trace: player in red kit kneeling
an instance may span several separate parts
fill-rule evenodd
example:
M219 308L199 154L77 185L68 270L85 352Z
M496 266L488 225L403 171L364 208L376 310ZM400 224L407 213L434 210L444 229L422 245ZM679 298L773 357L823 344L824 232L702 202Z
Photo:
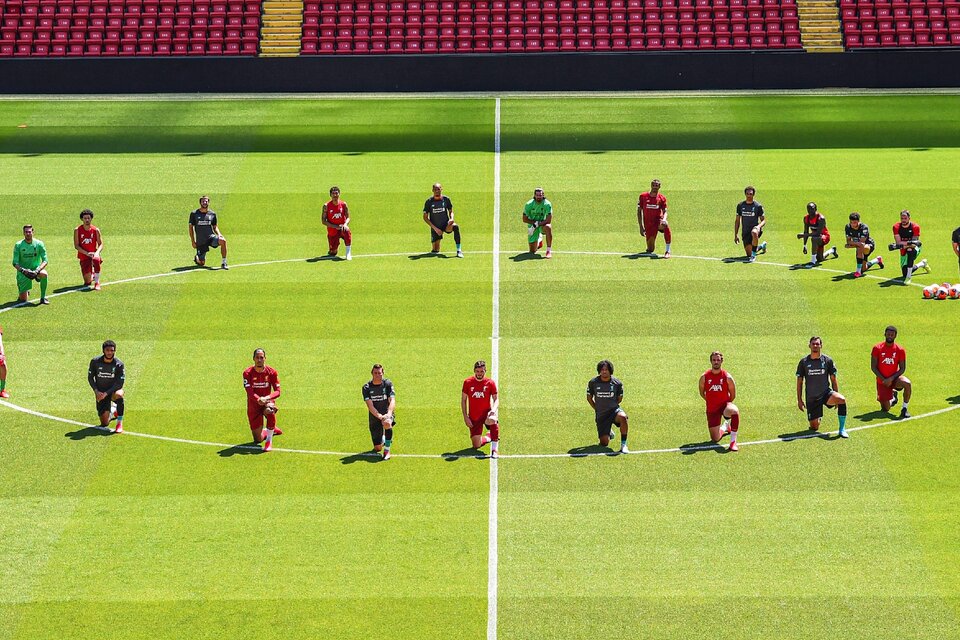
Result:
M903 375L906 369L906 356L904 348L895 342L898 332L896 327L888 326L885 330L885 340L875 345L872 350L871 359L871 368L876 377L877 399L883 411L889 411L898 401L898 391L904 392L900 419L911 418L908 407L912 392L912 385L910 380Z
M85 286L92 286L95 291L100 291L100 276L102 260L100 254L103 248L102 237L99 229L92 225L93 211L86 209L81 212L80 217L82 224L77 227L74 232L74 242L80 264L81 271Z
M498 392L496 383L491 379L486 377L486 365L484 360L475 362L474 375L465 380L462 387L461 407L464 421L470 431L471 442L474 449L479 449L487 443L491 443L491 457L498 457L499 436L498 409ZM484 426L489 431L489 435L484 435Z
M641 193L638 199L637 214L640 230L646 241L646 254L655 254L655 243L658 232L663 232L665 243L665 250L663 258L670 258L672 235L667 219L667 200L659 191L661 186L660 180L654 179L648 192Z
M340 240L344 242L346 253L346 260L352 260L351 250L352 236L349 226L350 216L347 204L340 200L340 188L334 185L329 191L331 200L324 204L322 210L322 222L327 228L329 250L327 256L336 256L339 248Z
M264 444L263 451L270 451L272 447L272 440L274 435L281 435L282 431L276 426L276 414L278 410L275 403L281 392L277 371L265 364L266 357L265 352L262 348L257 348L253 354L254 366L247 368L243 373L243 383L247 396L247 413L251 431L255 442Z
M739 409L733 402L736 396L736 387L735 382L731 375L722 368L723 356L721 352L715 350L710 356L711 369L707 370L701 377L699 381L699 391L701 396L706 402L706 417L711 440L716 444L721 440L724 435L730 434L729 451L734 452L738 451L737 439L740 419Z

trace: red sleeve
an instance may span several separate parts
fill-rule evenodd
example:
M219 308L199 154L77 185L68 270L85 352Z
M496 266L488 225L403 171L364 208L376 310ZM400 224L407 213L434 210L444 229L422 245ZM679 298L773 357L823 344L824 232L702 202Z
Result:
M880 349L880 345L878 344L873 347L871 354L871 358L879 358Z
M491 379L490 381L491 393L492 394L498 394L498 390L497 387L496 382Z
M274 398L279 397L280 393L280 386L278 372L274 369L271 374L270 381L275 392L270 395Z
M468 387L469 379L465 379L462 385L462 393L464 393L464 394L468 393Z
M659 194L660 202L660 208L662 211L666 211L667 207L667 201L665 197L661 194Z
M906 356L905 351L901 346L898 350L898 362L902 362L906 360Z
M899 236L898 227L901 226L897 223L893 225L892 229L894 236L898 238L899 240Z
M920 234L920 226L914 222L913 227L913 233L915 238L919 238Z
M250 401L254 401L255 395L256 395L254 390L252 387L250 379L251 374L251 370L248 369L243 372L243 383L244 389Z

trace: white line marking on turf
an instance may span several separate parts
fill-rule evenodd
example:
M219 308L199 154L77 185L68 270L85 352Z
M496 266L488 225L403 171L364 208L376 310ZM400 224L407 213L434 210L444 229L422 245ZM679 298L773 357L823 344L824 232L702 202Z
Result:
M499 353L499 260L494 259L494 291L493 308L494 324L492 338L493 348L491 362L491 372L494 380L498 379ZM495 184L494 251L472 251L467 254L493 254L497 256L514 252L500 250L499 235L500 180L499 175L499 118L496 125ZM233 447L241 449L260 450L257 446L235 445L128 431L124 431L124 435L199 446ZM41 418L77 426L95 428L109 433L109 429L32 410L0 399L0 404L10 409ZM134 277L102 283L103 287L214 270L198 268L181 271L173 271ZM852 432L916 420L960 409L960 404L902 420L895 420L869 425L847 428ZM592 452L581 454L560 453L550 454L523 454L501 455L500 458L553 458L610 455L604 452ZM232 265L232 269L267 265L305 262L314 258L291 258ZM316 450L276 448L272 451L316 455L351 456L357 453ZM631 451L631 455L640 454L669 453L683 451L710 450L714 446L654 449ZM740 445L766 444L818 437L824 433L810 433L787 439L778 438L751 442L739 441ZM583 251L556 251L557 254L575 255L622 256L627 254L620 252ZM445 456L441 454L398 454L392 457L421 458L470 458L476 456ZM355 258L400 257L413 255L407 251L394 253L360 254ZM702 256L673 255L672 258L724 262L725 258ZM88 290L82 287L48 295L52 298ZM790 268L795 265L762 261L755 264ZM33 303L25 302L0 309L1 314ZM844 274L848 271L817 267L819 271ZM865 274L866 279L888 280L877 275ZM912 283L912 286L923 287L923 283ZM492 460L491 469L496 468L496 460Z
M612 451L608 452L509 454L499 458L522 459L571 458L603 456L676 453L716 450L723 448L717 445L703 445L692 447L680 447L640 450L633 450L628 454L618 454ZM122 435L175 443L199 446L227 448L255 451L262 451L262 447L255 445L241 445L150 434L124 430ZM112 429L44 413L20 406L5 400L0 400L0 406L39 418L76 426L101 430L105 433L110 433ZM852 432L902 424L943 414L960 409L958 404L914 416L901 420L891 420L883 422L847 428L847 432ZM783 443L832 435L837 433L833 432L813 432L787 438L776 438L754 441L737 440L739 445L744 446ZM272 452L345 457L358 455L357 452L345 452L303 449L293 449L273 447ZM393 458L399 457L417 459L479 459L483 456L431 454L399 453L391 454ZM364 453L359 455L377 456L380 454Z
M493 217L492 288L491 377L495 383L499 383L500 298L500 247L501 137L501 102L498 97L495 101L494 163L494 206ZM497 640L498 598L498 458L491 458L489 472L488 541L488 593L487 640Z

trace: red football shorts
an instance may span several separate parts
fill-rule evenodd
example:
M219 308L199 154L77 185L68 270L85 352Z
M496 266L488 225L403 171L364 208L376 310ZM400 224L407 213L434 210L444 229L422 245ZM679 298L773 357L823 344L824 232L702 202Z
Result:
M101 269L102 258L95 260L89 256L80 257L80 267L82 273L99 273Z
M820 237L820 241L823 246L827 245L830 241L831 238L829 232L824 232Z
M265 406L258 405L248 405L247 412L248 419L251 431L255 431L260 429L264 426L263 422L265 417L267 428L273 430L276 425L276 415L265 413Z
M662 215L658 214L649 215L644 212L644 231L645 237L650 238L656 237L659 231L659 227L662 222Z
M724 418L723 413L728 405L725 404L715 410L708 409L706 413L708 428L720 427Z
M876 382L877 392L877 398L878 402L888 402L892 401L895 390L892 386L888 388L883 383L882 379L877 378Z
M330 253L336 253L339 247L340 241L343 238L344 244L348 246L352 244L352 232L348 230L346 231L329 229L328 234L328 244Z
M471 437L483 435L485 424L486 416L479 419L475 419L472 417L470 417L471 424L470 433Z

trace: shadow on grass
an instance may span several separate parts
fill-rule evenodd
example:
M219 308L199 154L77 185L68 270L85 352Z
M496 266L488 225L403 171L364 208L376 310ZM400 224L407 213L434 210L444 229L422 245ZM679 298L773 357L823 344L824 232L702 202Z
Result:
M854 273L850 272L852 273L839 274L832 277L832 282L837 282L849 280L856 280Z
M472 447L469 447L453 452L447 452L440 455L446 462L455 462L464 459L485 459L489 456L483 451Z
M745 256L731 256L720 259L725 264L739 263L744 264L748 264L748 258Z
M409 255L407 259L413 260L417 260L433 258L447 259L451 256L438 252L434 252L430 251L425 253Z
M35 307L39 305L30 301L11 300L13 301L6 302L0 305L0 309L4 309L22 307Z
M956 405L960 404L960 395L957 395L952 397L946 398L947 402L952 405Z
M852 417L862 422L868 422L872 420L884 418L890 419L895 417L896 414L890 411L875 410L870 412L857 415Z
M330 254L307 259L306 262L311 263L315 263L325 261L338 262L347 260L345 258L338 255L328 255Z
M341 464L352 464L357 462L376 463L383 461L382 455L374 450L368 450L370 451L361 452L340 458Z
M785 442L789 442L797 440L814 439L818 439L829 440L838 439L839 435L834 436L809 429L804 429L796 432L780 434L776 437Z
M642 259L647 258L645 259L658 260L662 257L654 252L647 252L642 252L631 254L626 254L620 257L627 259L633 260Z
M531 260L541 260L545 259L543 256L537 253L531 253L527 251L510 257L510 261L519 262Z
M65 433L64 437L68 438L75 441L80 441L90 437L99 437L115 435L110 428L104 427L89 426L75 431Z
M212 270L212 267L203 266L195 264L177 267L171 269L172 272L186 272L196 270Z
M711 452L722 454L727 453L727 448L721 444L708 440L706 441L692 443L688 443L680 446L679 449L683 455L691 455L702 452Z
M237 455L256 455L263 454L264 452L260 444L253 441L242 443L220 450L217 452L220 457L231 457Z
M92 291L91 287L87 285L74 285L70 286L66 286L58 288L52 291L52 293L63 293L83 290Z
M880 287L905 286L904 282L902 277L894 277L880 282L879 281L878 286Z
M569 449L568 453L571 457L578 458L584 458L593 455L602 454L610 456L614 456L619 455L619 452L608 446L597 444L592 444Z

